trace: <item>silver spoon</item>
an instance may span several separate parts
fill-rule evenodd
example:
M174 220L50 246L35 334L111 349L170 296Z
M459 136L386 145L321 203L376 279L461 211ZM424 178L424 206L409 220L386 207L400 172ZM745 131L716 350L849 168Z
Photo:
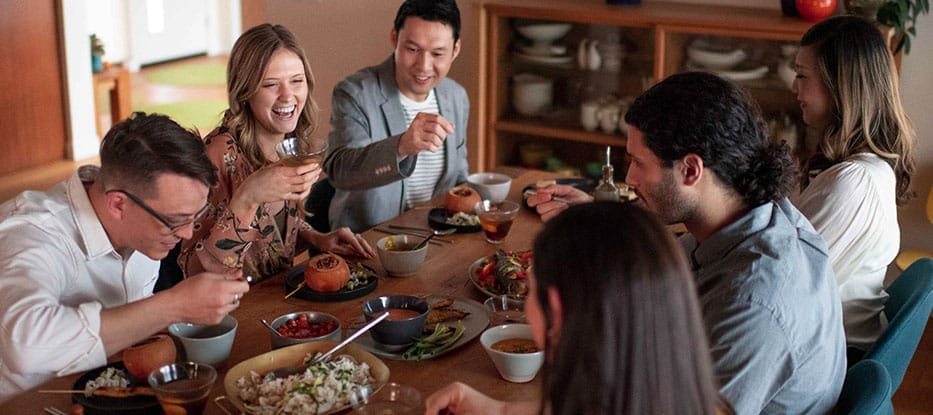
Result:
M269 323L264 319L260 319L260 322L271 331L276 335L281 337L282 335L276 329L272 327L270 323Z
M416 250L420 249L426 245L432 238L436 236L440 236L449 235L456 232L456 228L452 228L444 230L435 230L411 250Z
M278 378L286 378L289 376L302 373L311 365L324 361L348 344L388 317L389 313L385 311L363 326L357 331L353 333L341 342L323 354L320 355L305 365L293 366L276 369L268 373L264 377L265 380L272 380Z

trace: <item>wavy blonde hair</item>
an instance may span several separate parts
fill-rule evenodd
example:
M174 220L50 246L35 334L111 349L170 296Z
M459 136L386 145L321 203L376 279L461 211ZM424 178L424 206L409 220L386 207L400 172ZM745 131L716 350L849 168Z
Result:
M300 114L294 134L299 140L301 149L309 151L311 136L317 126L317 106L311 97L314 85L313 74L307 57L293 34L284 26L265 23L251 28L239 37L232 49L227 68L227 87L229 108L225 111L222 124L235 137L245 157L254 168L259 168L268 163L259 146L256 137L256 119L247 101L258 93L263 76L274 52L283 48L291 51L297 55L303 63L306 81L308 86L308 96Z
M812 27L802 38L801 45L811 47L816 55L820 75L830 94L833 104L830 123L823 132L816 156L808 161L807 170L824 168L843 161L860 152L870 151L885 159L893 168L896 178L896 196L898 205L903 205L914 196L909 187L914 168L912 153L917 134L902 106L894 60L880 31L870 21L850 15L830 18ZM808 177L804 173L804 187Z

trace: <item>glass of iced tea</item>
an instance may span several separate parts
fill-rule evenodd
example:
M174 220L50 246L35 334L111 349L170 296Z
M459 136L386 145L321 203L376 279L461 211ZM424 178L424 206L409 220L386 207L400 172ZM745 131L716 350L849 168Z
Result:
M497 202L493 202L489 200L484 200L477 203L475 207L475 212L479 218L481 226L486 238L487 242L495 244L501 243L507 235L519 210L520 206L514 202L506 200Z
M217 377L217 371L211 366L206 364L191 362L180 362L163 366L151 373L148 378L148 382L154 391L159 402L166 414L182 414L195 415L202 414L205 408L214 383Z
M302 149L299 140L295 137L288 137L274 147L279 159L279 163L286 166L297 166L305 164L321 164L326 153L328 145L326 140L310 140L310 147L307 149ZM305 199L298 201L298 209L307 217L312 216L305 208Z

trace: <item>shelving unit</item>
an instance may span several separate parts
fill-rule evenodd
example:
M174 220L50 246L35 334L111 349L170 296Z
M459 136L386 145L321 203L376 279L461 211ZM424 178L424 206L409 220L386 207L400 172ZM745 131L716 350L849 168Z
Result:
M766 117L788 112L796 119L799 113L794 95L775 74L781 44L797 43L810 24L798 18L785 17L777 10L656 2L633 5L608 5L602 0L489 0L481 6L481 94L479 98L481 126L479 168L484 171L500 165L520 165L519 148L526 143L538 143L550 147L557 158L582 171L586 163L598 160L607 145L613 147L617 173L624 174L624 148L626 140L623 134L584 130L579 119L580 106L583 101L611 94L617 97L635 97L646 87L672 74L685 70L686 48L695 37L702 36L721 42L730 42L752 53L749 60L769 65L769 72L764 78L738 82L746 87L758 101ZM575 57L572 64L553 64L529 62L513 53L523 40L513 27L528 21L573 23L573 29L558 42L567 48L570 56L577 57L577 45L584 39L605 39L609 36L618 36L629 48L621 69L615 72L579 69ZM511 105L512 77L519 73L531 73L554 79L554 107L536 116L519 115Z

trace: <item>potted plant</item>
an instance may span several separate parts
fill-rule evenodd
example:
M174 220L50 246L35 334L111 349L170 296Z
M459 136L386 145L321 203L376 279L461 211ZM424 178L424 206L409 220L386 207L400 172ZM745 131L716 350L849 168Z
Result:
M95 34L91 34L90 37L91 50L92 64L92 70L96 73L101 71L104 69L103 60L102 58L105 53L104 45L101 39Z
M911 37L916 35L916 20L922 14L927 14L929 11L929 0L887 0L880 7L875 15L878 22L894 29L894 38L897 45L893 53L897 53L903 49L906 55L909 53L911 45Z

